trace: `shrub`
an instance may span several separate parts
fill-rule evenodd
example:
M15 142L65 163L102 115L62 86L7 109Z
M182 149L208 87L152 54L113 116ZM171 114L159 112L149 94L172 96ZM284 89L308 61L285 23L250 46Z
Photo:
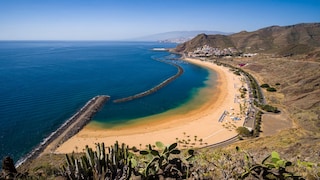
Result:
M276 89L272 87L268 87L267 90L267 91L272 92L276 92Z
M274 107L270 105L262 105L261 108L266 111L268 112L279 113L280 111L276 108L278 107Z
M261 131L261 120L262 112L260 111L259 110L255 117L256 121L255 125L254 129L255 128L253 132L253 136L255 137L259 137L259 135Z
M267 84L263 84L259 87L264 88L268 88L271 87Z
M251 133L249 129L245 127L238 127L236 130L239 135L246 137L251 136Z
M234 74L240 76L241 75L239 71L234 71Z

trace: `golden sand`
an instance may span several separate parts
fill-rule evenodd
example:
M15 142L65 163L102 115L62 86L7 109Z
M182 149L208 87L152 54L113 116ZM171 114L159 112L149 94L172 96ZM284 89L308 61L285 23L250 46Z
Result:
M157 141L161 141L165 144L170 144L178 141L183 142L179 144L189 147L192 146L196 147L208 145L224 141L237 135L235 130L237 126L242 126L245 118L240 113L240 107L239 103L243 103L236 97L240 96L239 88L246 83L241 82L241 77L233 74L228 68L216 65L212 63L188 58L185 61L201 66L210 70L212 76L217 74L217 82L214 82L216 78L210 77L207 82L208 87L200 90L193 100L189 102L184 106L159 114L135 120L133 123L110 128L102 126L93 122L88 125L77 134L60 146L54 153L69 153L73 151L80 152L84 149L85 145L89 145L89 147L94 147L95 143L99 143L104 142L106 146L112 145L116 141L127 144L131 147L143 148L148 144L153 144ZM222 122L218 122L224 111L228 112ZM230 116L242 118L240 121L232 121Z

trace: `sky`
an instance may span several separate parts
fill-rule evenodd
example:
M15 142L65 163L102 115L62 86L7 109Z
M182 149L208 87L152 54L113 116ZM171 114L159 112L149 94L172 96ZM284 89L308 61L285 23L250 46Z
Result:
M187 31L202 30L227 32L252 31L260 29L264 27L275 25L283 26L304 23L320 22L320 0L0 0L0 40L125 40L160 33L174 31Z

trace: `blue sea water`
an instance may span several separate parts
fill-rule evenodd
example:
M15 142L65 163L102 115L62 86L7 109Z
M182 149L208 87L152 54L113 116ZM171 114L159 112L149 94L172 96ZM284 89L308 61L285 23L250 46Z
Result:
M108 95L112 98L94 118L96 122L106 123L110 126L127 122L133 119L161 113L180 106L189 101L195 91L204 87L209 74L208 70L177 60L180 56L166 52L151 51L155 47L173 48L177 44L168 44L152 42L92 42L36 41L2 41L0 45L0 158L10 155L16 161L28 153L69 118L90 99L97 95ZM112 100L129 96L145 91L160 83L166 79L177 73L177 68L168 64L153 59L167 60L176 63L183 67L184 71L183 75L165 87L155 93L145 97L131 101L117 104L112 102Z

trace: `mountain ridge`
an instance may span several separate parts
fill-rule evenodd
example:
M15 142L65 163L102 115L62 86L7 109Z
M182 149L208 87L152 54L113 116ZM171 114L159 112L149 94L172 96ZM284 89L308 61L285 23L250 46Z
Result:
M189 52L194 50L198 47L200 47L204 45L208 45L212 47L225 48L231 47L243 52L254 52L273 53L281 55L288 55L306 54L310 53L320 58L320 23L303 23L299 24L285 26L271 26L259 29L255 31L250 32L244 31L228 35L215 35L199 34L194 38L184 43L178 45L175 49L175 51L180 52Z
M196 31L172 31L161 33L154 34L146 36L135 38L135 40L144 41L152 41L169 42L182 43L192 39L193 38L199 34L203 33L208 34L221 34L228 35L233 33L227 32L217 31L199 30Z

